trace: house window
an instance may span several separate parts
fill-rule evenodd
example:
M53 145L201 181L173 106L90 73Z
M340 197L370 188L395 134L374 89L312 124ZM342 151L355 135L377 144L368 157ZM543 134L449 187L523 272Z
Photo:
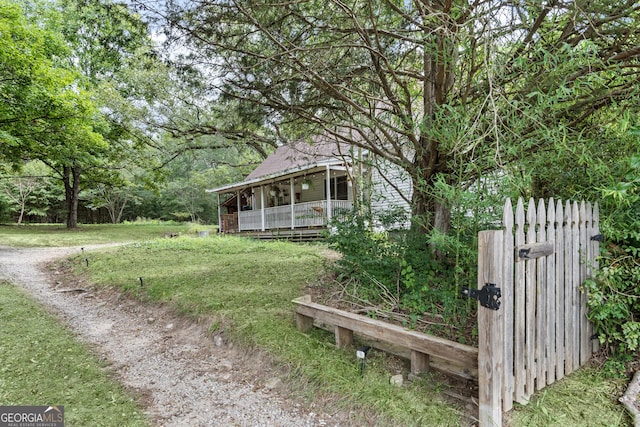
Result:
M331 200L348 200L348 184L346 176L340 176L330 179L331 191ZM324 195L325 199L327 198L326 183L325 179L325 188Z

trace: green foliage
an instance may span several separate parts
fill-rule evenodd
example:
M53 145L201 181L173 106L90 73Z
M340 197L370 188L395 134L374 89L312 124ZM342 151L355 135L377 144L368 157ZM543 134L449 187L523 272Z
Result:
M378 282L394 288L393 284L397 281L400 266L399 262L403 248L386 233L372 231L370 226L371 218L365 215L361 215L355 212L342 214L342 220L332 223L333 232L327 236L329 245L343 255L336 265L338 269L338 273L344 277L353 278L361 282L370 283L374 279ZM373 287L371 295L365 288L362 297L366 299L370 298L375 299L377 290Z
M618 352L610 355L609 356L604 363L602 371L607 378L627 380L629 379L629 366L633 366L634 359L633 359L636 354L627 352L628 353L622 353Z
M109 1L57 0L53 1L19 0L10 5L14 9L0 17L0 25L8 24L11 31L0 30L0 52L0 91L6 101L0 107L0 135L11 141L11 145L0 152L0 158L19 168L24 159L38 159L46 163L65 186L65 204L68 227L77 226L78 192L101 184L120 186L120 171L138 165L150 168L154 166L145 156L136 156L134 152L150 140L137 127L142 127L133 116L133 103L145 104L144 100L122 76L134 68L148 66L153 55L147 27L138 14L132 12L126 4ZM118 221L120 210L109 210L113 221ZM115 208L110 202L106 208Z
M0 158L18 167L24 158L55 157L64 157L69 155L70 140L77 138L83 139L83 150L90 151L90 146L101 144L101 138L90 129L94 110L87 93L78 87L79 75L63 60L71 56L60 34L28 22L21 9L17 4L0 0L0 91L3 101L0 105L0 130L4 146L0 154Z
M26 222L31 218L43 218L50 214L50 210L55 206L57 202L63 199L60 189L56 185L54 179L48 176L49 170L42 162L33 161L24 164L20 172L9 172L5 175L0 175L0 191L8 202L7 210L16 218L18 223L22 223L23 218Z
M134 204L138 203L138 198L132 195L131 187L129 187L124 183L120 186L113 184L108 186L103 184L99 184L87 191L80 194L80 198L88 201L87 208L94 209L104 208L108 211L112 223L116 224L120 222L125 208L129 203Z
M338 279L350 285L350 297L373 306L384 306L387 311L402 311L415 320L425 313L444 316L445 322L456 327L465 323L474 306L460 296L460 286L473 277L475 270L475 259L474 240L462 242L434 231L426 235L412 229L389 231L375 231L370 224L383 226L396 223L398 215L385 213L375 217L361 214L355 211L332 223L333 232L326 237L329 245L343 255L335 264ZM388 219L390 223L381 222L379 218Z
M491 229L501 224L503 197L513 192L514 180L509 176L489 176L465 187L453 185L440 176L429 193L429 197L450 208L451 231L445 233L433 228L426 235L420 225L429 221L420 216L414 215L411 220L414 226L408 229L397 229L393 231L376 231L373 226L384 230L407 222L395 208L369 215L354 212L333 222L333 233L327 237L329 244L343 256L336 264L339 280L353 285L352 295L373 305L386 304L386 310L406 312L411 319L417 319L426 314L443 317L445 323L453 328L445 331L438 327L429 331L438 334L446 333L450 338L469 341L474 339L467 327L467 323L474 323L475 303L460 294L462 287L475 286L477 270L477 235L480 230ZM456 336L449 335L457 329Z
M625 168L616 175L622 179L602 189L603 198L602 209L605 213L602 225L602 229L607 241L600 260L600 267L596 279L588 281L586 285L589 292L590 317L599 335L600 340L611 352L634 353L640 349L640 156L635 155L630 158Z
M188 33L181 41L189 44L193 69L201 69L206 60L216 72L199 77L211 86L222 87L229 97L247 104L246 110L258 111L274 130L308 129L311 124L346 143L355 144L404 169L414 182L413 213L435 212L439 200L432 195L440 182L462 188L489 174L521 172L537 187L559 178L569 191L575 191L574 178L589 172L589 161L604 152L617 153L620 141L602 131L609 122L637 115L639 79L637 68L638 14L634 3L605 0L590 2L486 2L487 8L475 2L381 2L304 1L275 4L258 0L246 3L170 2L168 24ZM522 169L523 159L544 157L549 168ZM435 223L436 215L424 216L422 225L427 231L437 226L447 233L446 221ZM351 132L335 132L346 127Z
M7 195L0 192L0 222L5 222L9 221L14 211L14 207L12 201Z

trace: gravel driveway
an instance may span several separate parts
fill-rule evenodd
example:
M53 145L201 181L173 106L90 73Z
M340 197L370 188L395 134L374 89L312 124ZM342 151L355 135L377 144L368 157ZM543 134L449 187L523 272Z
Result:
M0 279L4 278L24 288L42 304L52 311L102 358L125 386L140 393L147 414L154 426L320 426L338 424L330 416L316 414L286 400L277 392L281 385L276 377L263 381L264 376L252 378L250 357L242 354L232 346L216 343L205 335L201 327L176 318L161 308L141 305L104 292L78 292L70 290L73 286L56 279L55 273L45 273L44 264L62 256L80 252L81 248L12 248L0 246ZM83 250L93 250L100 246L86 246Z

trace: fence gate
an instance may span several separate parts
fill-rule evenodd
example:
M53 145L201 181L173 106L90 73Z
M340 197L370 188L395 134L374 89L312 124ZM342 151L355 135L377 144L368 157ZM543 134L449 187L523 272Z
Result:
M510 199L504 205L503 230L479 232L478 295L486 307L480 306L478 312L479 342L479 426L502 426L502 412L510 410L514 401L525 405L534 393L577 369L590 359L597 343L591 339L592 327L586 316L586 295L581 285L598 268L596 256L599 250L599 213L597 204L549 200L546 206L544 200L539 200L537 208L533 199L529 200L525 213L523 200L519 198L514 215ZM496 310L498 287L500 305Z

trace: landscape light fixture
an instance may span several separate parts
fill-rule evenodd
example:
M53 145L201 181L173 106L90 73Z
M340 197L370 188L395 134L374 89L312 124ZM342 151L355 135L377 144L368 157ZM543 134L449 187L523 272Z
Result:
M361 360L361 375L364 376L365 367L366 363L366 358L367 354L371 348L372 347L366 346L359 348L356 352L356 357Z
M143 287L144 286L143 279L142 277L138 277L138 280L141 287Z
M87 268L89 266L89 262L88 258L84 258L84 260L86 264Z

